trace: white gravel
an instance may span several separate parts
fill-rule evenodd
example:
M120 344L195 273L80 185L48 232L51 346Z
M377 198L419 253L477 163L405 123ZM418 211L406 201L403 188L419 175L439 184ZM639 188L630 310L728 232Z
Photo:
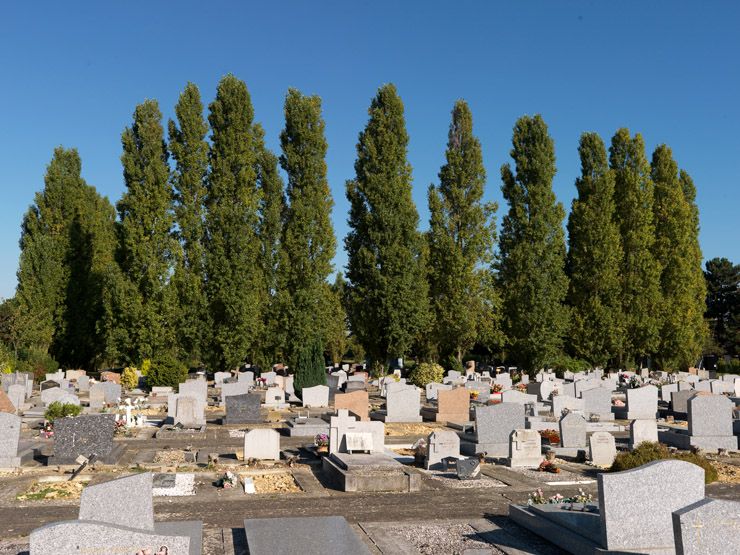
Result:
M414 545L422 555L437 555L441 554L460 555L467 549L486 549L496 555L506 555L502 551L490 544L481 540L475 529L466 524L434 525L415 524L411 526L404 526L390 527L388 531L399 535L404 539Z
M434 480L441 482L445 487L463 489L491 488L494 487L506 487L506 484L500 481L481 474L478 479L468 480L459 480L454 472L435 470L425 470L421 470L426 473Z
M243 430L237 430L229 429L228 432L230 438L242 438L245 436L246 432Z
M195 495L195 475L191 473L178 473L176 475L174 487L166 488L153 488L153 497L175 497Z

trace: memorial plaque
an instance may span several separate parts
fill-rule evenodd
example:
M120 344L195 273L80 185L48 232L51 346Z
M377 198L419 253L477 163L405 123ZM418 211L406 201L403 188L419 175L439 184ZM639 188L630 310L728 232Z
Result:
M260 413L261 398L259 394L251 393L239 395L230 395L225 398L226 411L225 424L235 424L258 423L263 422Z
M97 455L99 459L104 459L113 453L114 446L113 439L115 431L115 414L103 414L101 415L85 415L72 418L58 418L54 424L54 441L53 454L50 464L74 464L79 455L88 458L93 454Z

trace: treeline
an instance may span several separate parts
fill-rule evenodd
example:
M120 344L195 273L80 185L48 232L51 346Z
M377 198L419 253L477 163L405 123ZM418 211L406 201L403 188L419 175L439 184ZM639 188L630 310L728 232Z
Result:
M508 208L496 237L496 205L482 202L487 179L469 105L459 100L453 108L445 159L437 183L429 187L430 230L420 233L418 214L412 198L412 170L407 158L408 139L402 102L393 84L381 87L370 104L368 124L359 134L354 178L345 185L350 204L346 275L330 285L336 241L330 217L333 203L327 179L326 143L320 98L291 90L286 94L280 156L268 151L245 84L230 74L221 80L205 117L198 87L188 83L165 130L157 102L149 99L137 107L122 137L125 191L115 208L82 179L78 152L58 147L46 172L45 186L23 219L17 294L3 306L2 340L14 350L27 349L50 354L64 366L87 368L167 359L217 369L233 368L244 361L265 365L282 360L293 366L305 350L322 344L328 359L365 358L377 369L398 357L438 360L454 368L472 351L530 369L551 365L598 365L629 368L648 355L662 368L683 368L695 362L706 340L705 286L698 240L699 221L693 181L674 161L670 148L661 144L648 162L642 137L620 128L607 148L598 134L584 133L580 142L581 171L565 237L564 210L551 189L556 169L554 143L541 116L519 118L514 127L510 163L501 168L502 189Z

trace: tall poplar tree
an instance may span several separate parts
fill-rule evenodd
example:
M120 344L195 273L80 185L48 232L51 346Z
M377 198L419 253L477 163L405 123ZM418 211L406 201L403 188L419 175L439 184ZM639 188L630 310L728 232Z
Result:
M595 133L584 133L580 138L579 151L581 163L581 175L576 181L578 196L573 202L568 224L569 248L567 262L567 268L570 280L568 303L572 307L569 343L575 356L596 365L605 366L617 357L621 350L624 333L622 314L620 268L622 257L619 229L615 220L614 173L609 167L606 149L602 139Z
M654 184L655 243L654 250L656 258L662 270L660 279L662 303L660 326L660 340L656 354L657 363L664 369L684 370L696 363L704 343L705 284L701 270L701 252L698 246L698 216L693 205L693 183L687 183L692 203L689 203L670 148L660 144L653 153L651 168L651 177Z
M482 203L486 177L480 143L473 133L472 113L464 100L458 100L453 108L446 153L446 162L439 172L440 185L430 185L428 194L430 211L429 256L430 305L434 315L434 337L443 355L454 357L457 366L462 367L462 356L481 338L480 328L487 319L496 316L499 312L490 311L484 295L485 273L490 273L495 235L495 205Z
M123 277L130 285L120 284L120 294L133 296L128 299L116 298L108 308L110 326L115 327L126 326L126 332L114 331L113 335L127 341L117 346L117 354L122 358L121 362L136 362L175 350L174 332L171 322L174 315L174 295L169 285L171 273L180 248L173 234L174 219L172 190L169 179L168 157L158 104L155 100L147 100L135 108L132 126L125 129L122 135L123 153L121 157L126 190L117 204L120 222L120 243L119 262ZM122 305L131 307L127 317L122 319L118 310Z
M170 120L168 124L169 136L169 149L175 161L175 168L172 174L172 182L175 198L175 213L179 239L182 247L182 256L178 258L173 277L173 283L177 296L177 317L176 332L181 358L195 364L203 363L207 332L209 331L207 298L205 293L204 240L206 179L208 168L208 144L206 140L208 126L204 118L200 93L196 85L188 82L175 108L177 122Z
M93 368L101 353L101 338L97 332L102 315L102 274L106 265L112 262L116 244L114 228L115 212L111 204L81 177L81 160L76 150L57 147L47 169L44 190L36 195L34 204L25 215L22 226L21 249L18 278L17 302L25 323L21 329L22 341L26 346L49 352L64 366Z
M332 262L335 252L336 242L330 217L333 204L327 178L326 154L327 148L321 111L321 99L317 96L305 96L295 89L290 89L285 100L285 127L280 136L282 151L280 162L288 177L287 194L289 203L286 210L279 257L279 278L278 300L279 320L286 331L285 353L289 365L295 366L300 352L313 339L317 339L322 349L327 340L327 330L331 309L331 290L327 279L333 268Z
M261 192L257 186L254 114L246 84L232 75L226 75L219 83L215 100L209 106L209 121L212 132L212 146L210 152L210 169L206 199L206 264L207 286L212 324L211 360L213 369L233 368L246 359L253 359L258 351L262 330L263 286L264 282L258 233Z
M259 214L259 229L261 268L264 280L263 291L263 337L260 341L260 351L257 362L265 367L279 360L284 360L283 356L286 330L282 328L278 319L277 295L278 287L278 266L280 242L282 231L285 203L284 184L278 170L278 157L265 147L262 128L256 124L255 133L257 156L257 180L261 195Z
M643 139L640 134L630 137L629 131L623 128L618 130L612 139L610 150L610 167L615 173L615 218L619 226L623 253L621 265L622 309L625 319L625 340L620 359L622 365L630 366L642 358L655 352L659 344L661 294L660 289L660 266L654 255L655 232L653 209L654 186L650 176L650 165L647 161Z
M728 258L715 258L706 262L706 270L705 275L707 286L707 316L711 328L713 342L719 350L719 354L740 355L740 264L733 264Z
M511 153L515 166L515 173L507 163L501 169L503 195L509 205L509 211L503 219L500 241L499 275L501 282L505 320L505 330L510 343L511 354L520 366L527 370L534 370L552 361L560 354L568 325L568 310L564 303L568 288L568 280L565 273L565 242L563 228L564 209L552 190L552 181L556 172L554 144L540 115L520 117L514 128Z
M381 87L371 103L367 127L360 133L355 164L356 179L347 182L347 197L350 203L349 232L345 240L348 255L347 276L347 305L353 333L365 349L370 360L378 368L389 360L406 355L419 335L427 330L429 325L428 294L424 254L424 239L417 229L418 215L411 194L411 167L407 160L408 137L405 126L403 105L394 85L389 84Z

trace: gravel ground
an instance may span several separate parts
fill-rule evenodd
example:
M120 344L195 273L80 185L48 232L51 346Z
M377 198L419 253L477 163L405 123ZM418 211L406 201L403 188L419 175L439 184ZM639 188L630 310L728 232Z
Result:
M175 480L175 486L167 488L153 488L153 497L178 497L195 495L195 475L188 473L177 473Z
M246 434L245 430L239 430L229 429L228 432L229 438L243 438Z
M389 532L398 534L417 548L422 555L437 555L441 554L460 555L467 549L486 549L497 555L505 553L487 542L481 540L475 529L466 524L434 525L414 524L416 525L402 526L388 528Z
M563 469L558 473L541 472L533 469L517 468L509 469L544 483L557 482L577 482L590 483L595 482L595 480L587 478L579 474L573 473Z
M463 489L480 488L506 487L506 484L498 480L482 475L478 479L470 480L459 480L454 472L450 472L435 470L421 470L426 473L434 480L440 481L446 487Z

